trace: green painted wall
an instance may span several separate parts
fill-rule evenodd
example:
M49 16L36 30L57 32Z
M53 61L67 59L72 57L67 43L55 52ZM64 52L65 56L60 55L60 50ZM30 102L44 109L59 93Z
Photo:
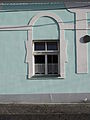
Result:
M22 94L41 93L85 93L90 92L90 53L89 55L90 47L90 43L88 43L88 70L89 70L88 74L76 74L75 71L75 66L76 68L75 61L75 31L73 30L65 30L65 38L68 44L67 49L68 59L68 61L65 65L66 76L65 79L51 78L40 78L28 80L26 76L27 74L27 65L25 62L25 56L26 52L25 47L25 43L27 40L27 31L0 31L0 94ZM0 12L0 26L2 26L27 25L32 17L36 15L38 13L43 11L39 10L33 10L37 8L36 7L30 10L29 11L29 7L28 6L28 11L24 10L9 12ZM55 22L49 18L45 18L43 17L34 24L39 27L34 27L33 32L33 39L48 39L52 38L54 39L58 38L58 35L57 26ZM59 16L63 21L64 22L69 22L74 23L75 19L74 18L74 14L64 9L60 10L46 10L46 12L49 12L54 13ZM5 10L9 9L12 10L17 8L10 8L10 6L5 6L1 9ZM90 13L89 12L86 19L90 19ZM64 5L60 6L56 6L58 5L52 7L61 7ZM47 24L53 24L51 25L46 25ZM39 26L41 25L45 25L46 26ZM48 32L47 30L52 30ZM90 34L90 31L87 32ZM23 9L25 8L20 8Z

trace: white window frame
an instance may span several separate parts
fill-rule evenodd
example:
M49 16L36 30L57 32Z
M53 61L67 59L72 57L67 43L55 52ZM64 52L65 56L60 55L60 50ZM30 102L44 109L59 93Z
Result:
M47 76L45 75L49 75L48 72L48 68L47 65L48 67L47 62L47 56L50 55L58 55L58 74L50 74L50 76L54 76L54 75L58 76L60 72L59 69L60 71L59 64L59 60L60 62L59 55L59 51L60 53L59 48L59 40L45 40L47 41L43 40L36 40L36 41L34 39L33 43L33 62L34 64L33 65L34 71L33 71L35 76L36 76L35 71L35 63L34 62L35 62L34 58L36 58L34 56L37 55L45 55L45 74L43 75ZM45 50L44 50L40 51L42 50L38 51L40 50L35 51L34 49L35 45L35 42L36 42L40 43L38 42L44 42L45 44ZM47 42L52 42L50 43L55 42L57 42L58 48L58 50L47 50Z

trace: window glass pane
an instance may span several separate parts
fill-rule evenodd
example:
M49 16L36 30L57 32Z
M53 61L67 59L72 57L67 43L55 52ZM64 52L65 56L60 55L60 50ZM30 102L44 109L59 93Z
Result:
M50 63L58 63L58 55L48 55L47 58L47 62Z
M58 55L53 55L53 63L58 63Z
M39 75L44 74L45 74L45 56L43 55L36 55L35 58L35 74Z
M48 63L52 63L52 55L48 55L47 57L47 61Z
M35 64L42 64L40 63L45 64L45 55L35 55Z
M34 45L34 50L37 50L35 51L40 50L45 50L45 43L43 42L35 42Z
M47 42L47 50L58 50L58 47L57 42Z
M47 65L48 70L48 74L58 74L58 55L49 55L47 56L47 60L48 64L47 62L48 67Z

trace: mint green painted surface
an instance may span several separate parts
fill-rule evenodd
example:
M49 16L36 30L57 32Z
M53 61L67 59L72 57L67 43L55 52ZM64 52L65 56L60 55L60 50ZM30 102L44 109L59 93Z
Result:
M51 19L47 17L41 17L36 23L34 28L33 29L33 39L38 40L38 39L41 40L46 39L44 40L51 39L53 40L54 39L58 39L59 37L58 30L58 26L56 22Z
M27 41L27 31L0 31L0 94L22 94L41 93L86 93L90 92L90 53L89 55L90 47L90 43L88 43L88 74L76 74L75 71L75 66L76 68L75 61L75 31L70 30L66 30L65 33L65 38L68 44L67 49L68 58L68 62L65 65L65 69L66 75L65 79L61 79L55 78L57 79L49 78L41 79L37 78L37 80L32 79L28 80L26 76L27 74L27 65L25 62L25 56L26 52L25 45L25 41ZM31 10L33 11L28 11L8 12L1 12L0 15L0 26L6 26L23 25L27 25L32 17L34 16L41 11L35 11ZM45 18L43 17L35 23L36 26L46 24L50 24L55 23L55 24L48 26L49 25L44 26L34 27L33 32L33 39L57 39L58 37L57 25L54 21L49 18ZM49 12L54 13L57 15L64 21L62 22L74 22L74 14L66 10L49 10L45 12ZM90 19L90 14L86 15L89 16L86 18ZM88 31L88 34L90 34L90 31ZM7 8L2 8L5 9Z

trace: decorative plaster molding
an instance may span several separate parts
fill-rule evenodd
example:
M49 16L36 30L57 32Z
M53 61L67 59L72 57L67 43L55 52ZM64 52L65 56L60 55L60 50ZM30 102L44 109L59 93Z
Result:
M33 17L29 24L30 25L28 26L33 26L37 20L41 17L48 17L54 20L54 22L55 20L59 28L59 32L60 36L59 35L60 45L60 75L63 79L65 76L65 71L64 67L65 69L64 65L67 60L66 55L67 57L66 52L67 54L66 49L66 44L64 36L64 24L60 18L56 15L52 13L42 12ZM28 39L26 43L27 53L26 62L28 63L29 67L28 78L31 78L34 74L34 70L33 65L34 67L33 62L33 50L32 43L33 39L32 34L33 30L32 32L32 27L31 27L29 31L28 29ZM60 31L61 28L63 30Z
M68 10L75 13L75 20L76 18L75 22L76 22L75 26L76 32L75 30L76 42L76 61L77 67L76 72L79 73L88 73L88 61L87 48L87 46L88 48L87 43L82 43L82 40L85 35L87 35L87 24L86 13L89 12L90 12L90 4L89 4L85 2L86 3L82 3L83 6L84 5L88 7L84 7L71 9ZM81 3L75 2L75 4L71 3L67 3L67 1L65 4L67 8L70 6L75 6L73 7L77 6L76 7L80 5Z
M65 5L67 9L71 12L75 12L75 13L79 11L84 11L81 13L86 12L84 13L89 12L90 12L90 2L85 2L87 1L83 2L84 1L80 2L82 1L76 2L77 1L73 2L64 2Z

